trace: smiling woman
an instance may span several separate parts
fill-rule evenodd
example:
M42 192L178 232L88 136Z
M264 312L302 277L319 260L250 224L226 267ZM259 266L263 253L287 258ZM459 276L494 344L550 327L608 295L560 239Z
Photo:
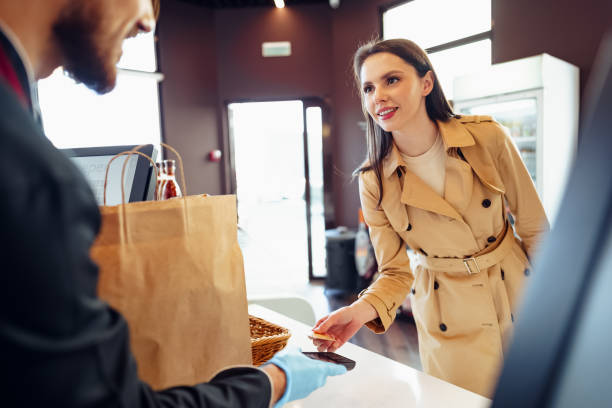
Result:
M422 49L409 40L395 39L368 43L358 49L354 58L354 70L367 123L367 158L355 172L359 179L361 205L379 266L378 278L349 306L342 308L323 318L315 326L314 331L331 335L335 340L313 339L319 351L336 351L364 325L378 334L387 331L395 319L397 308L409 297L418 333L421 362L425 372L472 391L487 396L492 391L517 313L517 302L523 285L530 273L529 257L533 256L540 236L549 229L546 217L532 181L510 137L488 116L460 116L454 114L445 97L429 59ZM515 220L514 228L509 226L505 207L507 203Z
M408 40L387 40L372 42L361 47L354 56L354 74L357 85L362 88L364 113L367 125L368 164L356 170L355 175L362 171L373 170L376 175L381 193L380 200L382 200L382 184L381 161L388 155L393 143L391 131L399 128L386 120L394 116L394 113L386 112L389 117L379 117L376 109L384 108L380 98L389 97L389 91L406 102L405 110L413 109L412 115L406 112L403 124L416 114L414 109L420 109L418 118L426 122L422 125L429 128L429 140L418 139L416 143L432 146L436 132L427 118L445 121L454 115L443 93L432 65L424 51L414 43ZM378 79L382 94L372 94L376 90L372 81ZM379 126L384 122L386 126ZM422 149L422 145L415 148ZM375 118L381 119L375 122Z

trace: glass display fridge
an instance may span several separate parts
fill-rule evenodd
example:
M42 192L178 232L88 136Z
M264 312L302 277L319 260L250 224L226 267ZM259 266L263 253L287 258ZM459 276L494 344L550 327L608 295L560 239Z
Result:
M545 53L535 56L493 65L488 70L455 78L454 84L454 96L453 105L456 113L467 115L490 115L504 127L511 136L534 182L542 201L549 220L553 222L563 193L566 181L577 147L577 142L579 107L579 69L575 66Z

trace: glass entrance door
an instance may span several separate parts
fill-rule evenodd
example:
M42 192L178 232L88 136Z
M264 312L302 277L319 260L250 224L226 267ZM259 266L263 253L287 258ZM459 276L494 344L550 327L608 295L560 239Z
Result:
M300 100L286 101L232 103L228 105L229 131L232 150L232 162L235 174L235 189L238 201L239 235L244 256L247 286L276 285L290 286L304 283L314 276L325 276L325 228L323 194L322 135L322 112L320 107L312 106Z

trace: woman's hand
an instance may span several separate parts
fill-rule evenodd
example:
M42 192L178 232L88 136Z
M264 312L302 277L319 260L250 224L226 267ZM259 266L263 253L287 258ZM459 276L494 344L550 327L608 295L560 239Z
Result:
M317 347L318 351L327 351L334 352L344 344L366 323L378 317L376 310L368 303L362 300L358 300L351 305L339 309L329 315L322 318L318 321L313 329L314 332L328 334L335 338L335 341L318 339L313 339L313 344Z

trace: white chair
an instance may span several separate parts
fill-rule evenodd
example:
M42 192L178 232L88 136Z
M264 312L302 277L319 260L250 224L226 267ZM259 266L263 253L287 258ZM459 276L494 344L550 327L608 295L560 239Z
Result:
M247 300L249 304L257 304L310 326L314 325L316 321L314 309L310 303L306 298L296 295L290 294L292 295L261 295L249 296Z

